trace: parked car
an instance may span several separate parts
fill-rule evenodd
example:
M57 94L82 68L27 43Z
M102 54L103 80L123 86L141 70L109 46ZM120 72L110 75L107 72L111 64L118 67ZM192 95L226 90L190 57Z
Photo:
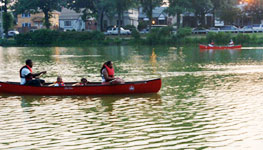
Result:
M8 31L8 35L9 37L13 37L19 34L19 32L14 30L15 31Z
M220 29L215 27L211 27L210 29L209 27L209 32L214 32L218 33L220 30Z
M263 24L254 24L253 26L252 24L252 29L255 30L263 30Z
M226 32L237 33L241 30L240 29L233 25L227 25L220 27L220 32Z
M207 29L200 27L192 29L192 33L195 34L205 34L209 31Z
M241 30L242 33L249 33L254 31L252 26L244 26Z
M149 33L149 29L144 29L140 31L141 34L145 34Z
M225 31L237 31L238 29L238 28L232 25L228 25L220 27L220 30Z
M110 35L117 35L118 33L118 28L116 27L114 28L112 28L108 30L107 31L105 34ZM121 27L120 30L120 34L125 35L130 35L131 33L131 31L130 30L126 30Z

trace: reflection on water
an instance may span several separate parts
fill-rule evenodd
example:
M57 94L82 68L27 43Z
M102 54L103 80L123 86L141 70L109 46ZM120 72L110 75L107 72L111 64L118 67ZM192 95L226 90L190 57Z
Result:
M91 81L100 81L99 70L103 62L110 60L114 62L117 75L127 81L141 80L162 77L163 85L161 90L158 94L105 96L41 96L0 96L0 149L92 149L220 149L261 149L263 137L263 129L261 123L263 119L263 113L261 109L263 105L262 96L263 79L262 75L263 51L259 49L239 50L213 50L201 51L196 48L154 47L133 47L127 46L121 47L109 46L111 47L65 48L59 47L41 48L37 47L31 48L0 48L0 81L19 81L18 71L24 63L25 59L30 58L34 61L34 71L47 70L48 74L43 76L47 82L54 82L57 75L62 75L64 81L78 81L82 76Z

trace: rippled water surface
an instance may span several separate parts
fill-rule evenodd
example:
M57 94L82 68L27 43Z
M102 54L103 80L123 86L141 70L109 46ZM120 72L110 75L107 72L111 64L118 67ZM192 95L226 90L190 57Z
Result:
M34 63L34 72L47 70L48 74L42 77L48 82L54 82L57 76L61 75L64 81L79 81L81 77L85 77L90 81L100 81L99 71L103 61L113 60L117 75L127 81L143 80L161 77L163 82L161 91L155 94L105 96L81 96L63 97L53 96L49 97L23 96L10 96L0 95L0 149L28 150L35 149L67 149L71 150L82 149L125 149L129 150L144 149L216 149L224 150L235 149L262 149L263 145L263 66L263 50L259 49L226 50L212 51L214 50L201 51L197 48L153 47L131 47L127 46L121 47L109 46L111 47L66 48L60 47L42 48L38 47L30 48L0 48L0 81L19 81L19 69L24 63L25 59L31 58Z

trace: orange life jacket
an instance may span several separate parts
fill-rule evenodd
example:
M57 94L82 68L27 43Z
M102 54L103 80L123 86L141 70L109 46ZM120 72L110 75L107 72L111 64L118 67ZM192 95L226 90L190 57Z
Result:
M20 70L20 76L21 78L25 78L27 82L28 81L29 81L33 79L33 76L32 75L23 77L22 74L22 70L25 68L29 69L30 73L32 73L32 68L30 66L27 65L23 66Z
M65 86L64 82L55 82L55 84L58 84L60 86Z
M113 66L112 68L110 68L106 65L104 65L107 71L109 77L114 77L114 73L115 73Z

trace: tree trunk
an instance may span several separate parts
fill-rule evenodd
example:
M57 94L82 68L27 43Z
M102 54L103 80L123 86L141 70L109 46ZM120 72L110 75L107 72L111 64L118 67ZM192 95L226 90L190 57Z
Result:
M177 13L177 28L178 30L181 26L181 13Z
M216 18L215 14L215 10L213 10L212 15L213 15L212 24L213 28L215 26L215 22Z
M149 14L148 18L149 16L149 32L151 30L152 26L152 20L153 22L152 17L152 8L153 10L152 5L152 0L150 2L149 10L148 14Z
M45 21L45 25L47 29L50 29L49 14L49 11L47 10L43 10L44 14Z
M201 21L200 19L201 23L201 26L204 27L205 27L205 14L203 12L201 15Z
M121 21L121 10L119 8L118 13L118 34L120 37L120 33Z
M3 9L6 14L7 12L7 7L8 1L6 0L4 0L4 2L2 0L2 4L3 2L4 4Z
M3 12L2 19L2 25L4 30L5 36L7 39L8 37L8 27L7 29L4 25L4 22L8 23L7 22L9 21L5 19L8 18L5 16L9 15L7 13L7 2L8 4L7 0L2 0L2 3L4 3L4 6L3 6L1 11L3 11L2 14Z
M194 22L194 27L200 26L199 25L199 21L198 23L199 20L198 15L199 14L195 13Z
M102 9L100 16L100 31L103 32L104 30L104 25L103 21L104 17L104 10Z
M101 31L102 33L104 25L103 24L104 13L104 9L102 8L103 9L99 9L98 12L98 17L96 18L98 23L97 26L97 30Z

